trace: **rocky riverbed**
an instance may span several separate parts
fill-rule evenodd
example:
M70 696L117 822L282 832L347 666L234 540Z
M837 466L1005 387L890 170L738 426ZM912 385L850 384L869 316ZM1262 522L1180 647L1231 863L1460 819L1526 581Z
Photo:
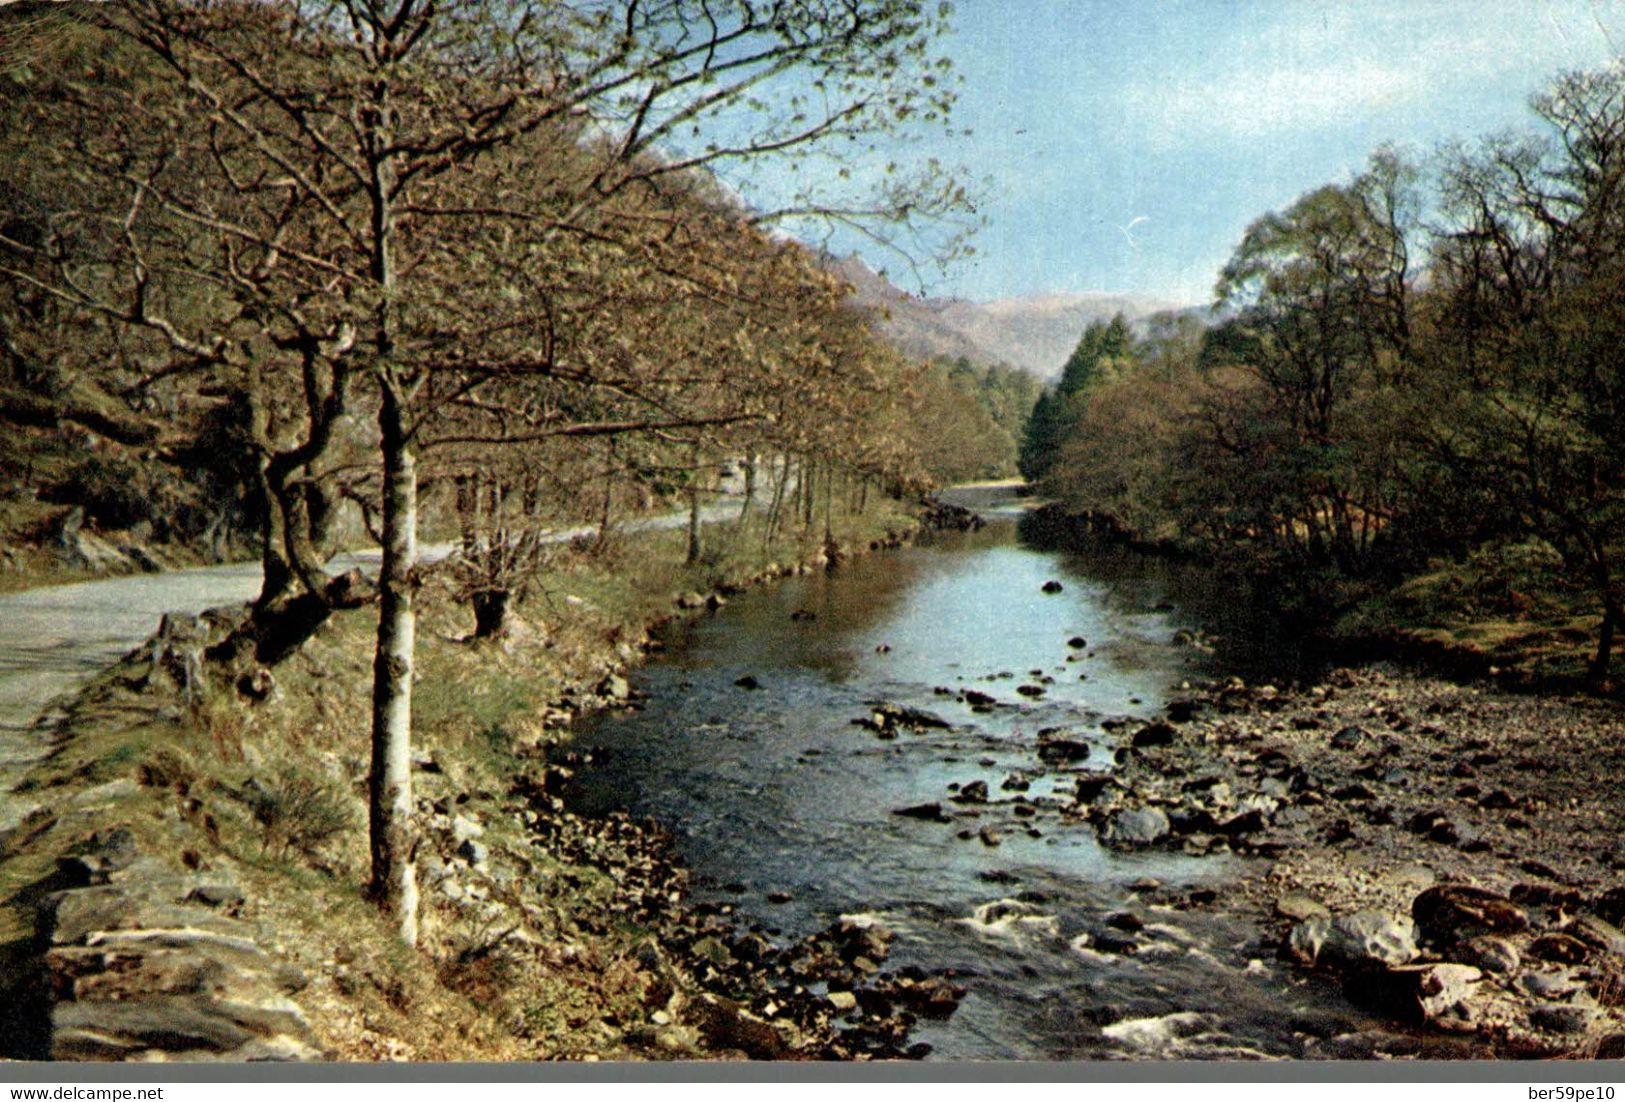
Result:
M1194 854L1245 854L1236 884L1218 894L1211 905L1254 921L1271 934L1281 956L1338 984L1352 1001L1404 1026L1463 1038L1463 1054L1620 1056L1625 1053L1625 935L1617 926L1625 915L1625 807L1616 797L1616 780L1625 764L1625 715L1617 704L1591 699L1515 695L1378 668L1336 671L1314 684L1286 689L1229 679L1170 703L1165 718L1122 728L1113 771L1081 777L1071 813L1094 824L1104 842L1122 848L1170 848ZM1318 1054L1351 1058L1404 1050L1405 1043L1383 1033L1356 1033L1325 1039ZM1134 952L1132 934L1112 948Z

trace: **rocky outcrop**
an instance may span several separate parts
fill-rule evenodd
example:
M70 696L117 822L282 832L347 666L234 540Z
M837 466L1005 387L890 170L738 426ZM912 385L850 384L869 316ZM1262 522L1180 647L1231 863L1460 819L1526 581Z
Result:
M155 573L172 568L173 564L159 551L135 538L115 541L87 529L85 512L82 507L72 507L56 522L53 538L53 551L69 567L99 574Z
M77 855L62 859L60 877L80 885L51 893L40 911L40 930L49 1020L49 1057L58 1060L144 1060L228 1061L320 1059L305 1015L290 996L305 986L305 976L263 947L263 931L238 917L244 897L229 876L175 871L158 860L138 856L126 832L116 829L93 836Z

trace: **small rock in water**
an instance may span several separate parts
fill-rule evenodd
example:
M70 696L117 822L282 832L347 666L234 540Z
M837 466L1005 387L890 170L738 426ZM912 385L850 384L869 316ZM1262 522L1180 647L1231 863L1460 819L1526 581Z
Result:
M1068 647L1074 649L1085 649L1088 645L1087 640L1081 636L1074 636L1068 640Z
M735 680L734 685L739 688L747 690L757 690L761 688L760 682L755 676L747 674Z
M988 786L984 780L976 780L963 785L959 790L957 795L953 797L955 802L966 803L986 803L988 795Z
M1052 579L1045 582L1041 587L1042 592L1046 594L1057 594L1063 591L1064 587L1060 582Z
M937 822L945 823L950 821L950 817L944 810L941 804L936 802L931 802L923 804L894 809L892 813L899 816Z
M1002 840L1002 834L997 830L990 826L983 826L978 832L978 836L984 845L991 847L999 845Z

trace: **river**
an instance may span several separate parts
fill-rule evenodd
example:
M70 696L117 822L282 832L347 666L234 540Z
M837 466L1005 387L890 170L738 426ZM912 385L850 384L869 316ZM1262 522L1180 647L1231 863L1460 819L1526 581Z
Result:
M890 963L953 971L970 991L953 1017L915 1029L936 1059L1228 1058L1304 1056L1314 1038L1375 1027L1323 987L1276 964L1254 928L1188 902L1190 894L1233 878L1233 860L1163 852L1121 853L1100 847L1091 828L1061 816L1080 774L1111 768L1112 718L1155 716L1186 682L1251 667L1257 647L1208 650L1174 642L1179 630L1219 624L1237 613L1202 575L1128 554L1070 555L1028 546L1019 535L1015 500L987 494L971 500L991 523L976 533L934 535L916 547L858 558L836 571L752 590L710 615L673 624L664 656L636 675L646 705L635 713L601 717L577 741L596 752L577 802L587 812L625 806L672 828L703 899L734 904L747 923L773 937L805 936L840 916L868 916L898 933ZM882 702L931 710L952 726L883 738L854 723ZM1037 731L1057 727L1092 745L1088 759L1071 766L1045 766L1037 757ZM934 801L964 817L945 823L898 816L895 809ZM1097 951L1124 927L1136 927L1137 953ZM989 789L988 803L951 803L955 790L979 780ZM973 712L957 695L972 688L999 700L993 711ZM1019 772L1027 789L1004 787Z

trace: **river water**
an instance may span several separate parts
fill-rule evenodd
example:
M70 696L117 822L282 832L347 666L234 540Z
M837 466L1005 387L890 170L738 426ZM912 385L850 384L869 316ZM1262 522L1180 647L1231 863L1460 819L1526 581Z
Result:
M638 673L634 683L648 698L641 712L601 718L581 733L579 744L599 750L579 800L585 811L625 806L669 826L704 898L731 901L758 930L787 938L813 933L839 916L868 915L898 933L889 964L953 970L970 992L951 1019L920 1024L913 1036L933 1046L933 1059L1226 1058L1304 1056L1320 1038L1372 1028L1353 1009L1275 964L1255 929L1201 908L1166 902L1234 876L1234 859L1106 851L1087 825L1062 819L1080 772L1109 769L1115 737L1102 725L1119 716L1152 717L1188 682L1244 667L1256 656L1236 648L1218 655L1173 642L1179 629L1224 622L1225 604L1202 577L1132 555L1068 555L1023 544L1013 500L985 497L976 505L991 522L979 532L934 536L920 546L860 558L836 571L752 590L710 615L673 624L664 656ZM953 726L883 738L853 723L882 702L928 709ZM1047 768L1037 757L1037 732L1054 726L1093 746L1087 761ZM1110 938L1124 911L1142 923L1135 955L1095 951L1096 937ZM962 817L943 824L895 815L894 809L934 801ZM953 788L980 780L989 788L988 804L955 804ZM999 700L992 712L973 712L956 694L969 687ZM1025 792L1002 787L1018 771L1030 781ZM985 825L997 832L992 846L976 834ZM1021 685L1039 685L1042 697L1017 693Z

